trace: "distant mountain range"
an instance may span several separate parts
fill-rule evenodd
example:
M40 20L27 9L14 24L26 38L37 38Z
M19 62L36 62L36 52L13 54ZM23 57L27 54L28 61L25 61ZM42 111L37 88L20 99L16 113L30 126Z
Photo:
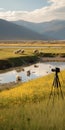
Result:
M11 22L1 19L0 20L0 40L65 40L65 21L56 20L48 22L38 23L33 23L21 20L17 21L11 21Z
M27 27L22 26L24 25L19 26L21 25L17 25L11 22L4 20L0 19L0 40L44 40L49 39L43 35L40 34L32 30L27 28Z
M21 26L22 25L38 33L46 36L50 39L59 40L65 40L65 21L61 20L55 20L48 22L38 23L34 23L21 20L17 21L14 21L14 23Z

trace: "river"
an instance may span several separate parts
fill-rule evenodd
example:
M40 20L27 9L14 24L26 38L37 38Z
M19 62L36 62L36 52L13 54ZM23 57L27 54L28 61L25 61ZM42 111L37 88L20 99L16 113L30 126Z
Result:
M18 71L16 69L12 70L2 73L0 73L0 84L5 83L9 83L14 81L15 83L16 81L16 76L20 76L22 78L22 82L26 82L33 79L47 75L51 73L52 72L51 69L57 67L61 68L59 69L61 70L65 69L65 62L48 62L44 63L37 63L37 64L26 67L24 67L24 70L20 70L20 72L16 72ZM27 71L30 71L30 75L28 77L27 75Z

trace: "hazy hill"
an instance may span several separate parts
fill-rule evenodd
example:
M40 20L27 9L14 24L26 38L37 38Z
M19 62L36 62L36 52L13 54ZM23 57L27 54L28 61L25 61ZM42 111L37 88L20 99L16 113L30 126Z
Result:
M38 23L34 23L21 20L17 21L14 21L14 23L16 23L18 25L22 26L22 25L37 32L41 34L43 34L51 38L52 39L54 39L65 40L65 21L58 20L54 20L49 22Z
M27 28L22 25L22 26L14 24L14 23L4 20L0 19L0 40L43 40L41 39L45 40L48 38L44 36L43 36L40 34Z

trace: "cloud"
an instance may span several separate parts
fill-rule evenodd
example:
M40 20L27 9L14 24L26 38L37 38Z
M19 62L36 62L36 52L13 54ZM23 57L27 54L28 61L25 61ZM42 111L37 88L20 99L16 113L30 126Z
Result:
M0 11L0 18L1 18L12 21L17 20L22 20L34 22L43 22L52 20L57 19L63 20L64 19L65 21L65 0L59 0L61 1L57 0L48 0L48 4L49 2L50 4L40 9L37 9L33 11L28 12L30 11Z

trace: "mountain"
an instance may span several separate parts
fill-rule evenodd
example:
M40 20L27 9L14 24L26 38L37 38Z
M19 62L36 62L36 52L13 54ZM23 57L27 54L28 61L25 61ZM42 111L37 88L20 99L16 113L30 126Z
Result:
M61 20L54 20L49 22L35 23L25 21L21 20L17 21L14 21L15 24L22 26L22 25L32 30L37 32L38 33L43 34L41 35L46 35L46 36L51 38L49 39L53 39L56 40L54 39L59 40L65 40L65 21Z
M49 33L49 37L53 37L55 39L61 40L65 40L65 21L61 21L57 20L58 21L54 20L56 21L52 21L48 23L46 23L46 27L47 27L43 33L43 34L48 35Z
M17 25L14 23L4 20L0 19L0 40L45 40L49 38L45 37L45 34L44 36L36 32L31 30L32 29L28 29L28 28L23 26L22 24L22 26L18 25Z
M19 21L15 21L11 22L13 21L10 22L5 20L0 19L0 40L65 40L65 21L58 20L54 20L49 22L38 23L34 23L20 20Z

